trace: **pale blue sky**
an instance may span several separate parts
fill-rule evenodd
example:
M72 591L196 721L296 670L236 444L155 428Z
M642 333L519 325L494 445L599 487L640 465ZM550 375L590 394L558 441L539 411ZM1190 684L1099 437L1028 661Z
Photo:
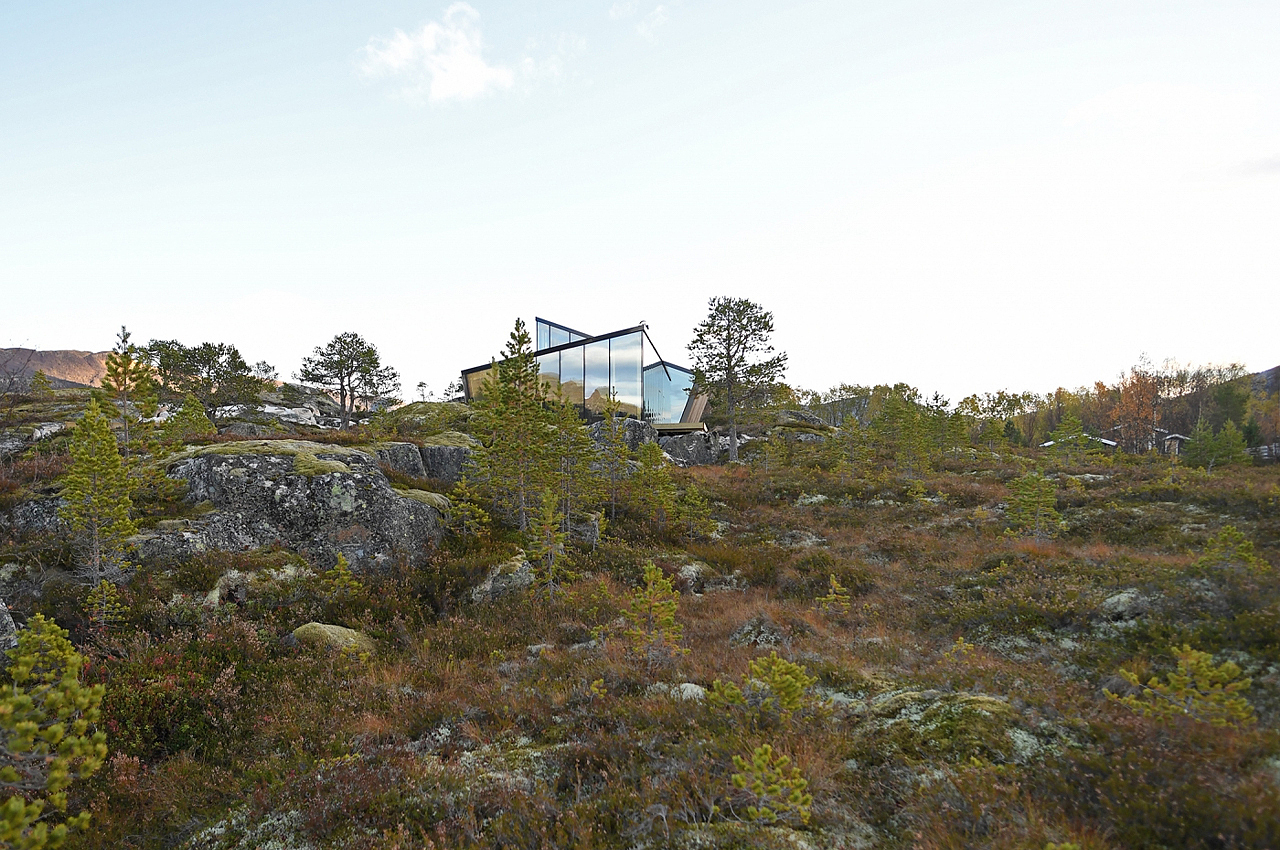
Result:
M310 348L347 329L365 334L403 374L408 393L419 379L439 390L460 371L497 353L515 318L541 315L596 333L647 320L666 358L677 361L710 295L747 295L772 310L798 386L905 381L952 396L999 388L1044 390L1111 377L1139 357L1280 364L1275 315L1280 293L1280 2L805 2L604 0L520 3L474 0L470 3L2 3L0 12L0 345L106 349L121 322L141 338L230 341L288 374Z

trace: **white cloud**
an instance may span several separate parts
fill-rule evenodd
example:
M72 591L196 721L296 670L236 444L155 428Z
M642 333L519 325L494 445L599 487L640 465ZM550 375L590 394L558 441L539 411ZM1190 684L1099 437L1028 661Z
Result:
M671 20L666 5L658 5L655 9L643 18L637 26L637 32L643 37L650 40L654 38L656 31Z
M635 13L637 5L635 0L620 0L612 5L609 11L609 15L611 19L615 20L633 15Z
M373 38L365 48L361 71L365 76L397 78L403 82L401 93L408 99L416 100L425 97L430 103L473 99L513 86L515 74L511 69L487 63L482 55L483 41L479 25L480 13L466 2L455 2L447 8L441 21L428 22L419 32L408 34L398 29L391 38Z

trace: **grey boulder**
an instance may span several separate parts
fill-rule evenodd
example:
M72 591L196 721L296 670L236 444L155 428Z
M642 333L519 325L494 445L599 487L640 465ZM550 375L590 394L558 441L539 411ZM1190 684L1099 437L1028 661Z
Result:
M437 508L394 491L373 456L354 450L299 441L266 441L223 444L176 460L169 468L169 477L187 481L189 502L210 504L215 510L183 529L163 529L131 539L142 558L184 557L205 550L242 551L273 545L286 545L318 564L332 564L342 553L356 570L389 566L398 555L417 565L424 562L443 536L443 516Z
M659 442L659 435L656 429L647 422L632 418L616 418L612 427L618 428L620 438L630 452L636 452L642 444ZM588 425L588 434L600 445L605 445L611 425L606 419Z

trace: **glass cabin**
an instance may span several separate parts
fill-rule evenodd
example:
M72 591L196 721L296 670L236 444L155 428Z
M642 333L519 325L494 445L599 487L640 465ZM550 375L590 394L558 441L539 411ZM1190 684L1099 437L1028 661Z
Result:
M665 362L659 358L643 324L606 334L592 336L538 317L535 321L536 356L541 377L550 393L578 406L586 419L599 418L610 393L614 393L624 414L658 425L695 424L701 421L706 404L705 396L692 396L693 374L689 369ZM482 395L484 383L493 364L487 364L462 372L465 397L470 401ZM652 352L653 359L646 361L646 352Z

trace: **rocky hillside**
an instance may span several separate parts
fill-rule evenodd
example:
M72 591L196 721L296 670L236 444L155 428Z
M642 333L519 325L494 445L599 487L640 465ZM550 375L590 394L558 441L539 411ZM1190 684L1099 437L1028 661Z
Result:
M293 394L202 439L163 444L129 462L137 535L129 540L117 614L95 621L79 578L81 559L58 515L68 432L88 392L69 389L23 408L0 486L0 588L19 628L39 612L57 620L86 657L85 680L106 686L100 721L110 752L102 770L71 785L70 809L90 811L93 825L67 846L91 848L721 848L1136 848L1280 847L1280 466L1237 466L1207 474L1155 456L1056 455L975 445L911 456L874 443L846 462L845 434L785 412L751 429L741 465L726 465L719 433L664 439L655 468L651 430L631 424L616 499L605 477L559 542L501 524L466 526L478 502L456 483L477 450L471 411L460 405L412 404L343 433L323 425L324 412ZM1179 669L1199 671L1201 688L1178 684ZM1029 514L1029 486L1049 495Z
M73 350L44 351L22 348L0 348L0 375L27 379L37 371L43 371L55 386L63 387L78 386L99 386L105 373L105 363L108 352L92 352Z

